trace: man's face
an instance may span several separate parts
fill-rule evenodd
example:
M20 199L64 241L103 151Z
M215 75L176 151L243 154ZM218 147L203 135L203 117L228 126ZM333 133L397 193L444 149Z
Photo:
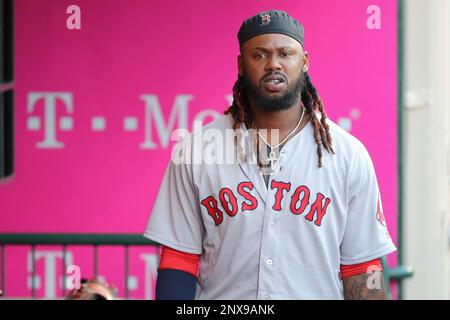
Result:
M245 42L241 49L241 54L238 58L239 75L243 76L244 88L256 107L268 111L274 111L286 109L296 104L300 101L303 81L303 66L308 64L308 56L304 51L300 43L291 37L281 34L264 34L255 37Z

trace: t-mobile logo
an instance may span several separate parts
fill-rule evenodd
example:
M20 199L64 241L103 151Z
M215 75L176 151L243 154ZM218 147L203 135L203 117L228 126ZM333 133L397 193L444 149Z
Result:
M58 93L46 92L33 93L33 92L28 95L27 108L27 112L29 115L27 122L27 129L35 131L43 129L44 133L44 137L42 141L38 142L36 146L39 148L64 148L64 142L58 141L57 137L58 129L64 131L69 131L73 130L73 117L71 116L73 112L73 93L63 92ZM32 115L39 100L43 100L43 117ZM57 112L57 105L63 106L67 115L58 117Z

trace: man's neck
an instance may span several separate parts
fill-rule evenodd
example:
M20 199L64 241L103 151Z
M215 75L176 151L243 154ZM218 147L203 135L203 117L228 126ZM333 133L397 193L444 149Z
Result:
M297 125L300 119L302 112L301 104L297 104L287 109L279 111L266 111L262 110L252 107L253 114L254 120L254 129L267 129L267 139L270 144L274 144L271 141L271 130L274 129L274 130L279 129L279 137L278 139L281 143L292 131ZM307 115L305 109L305 113L302 121L294 134L302 129L307 124L309 120L309 116Z

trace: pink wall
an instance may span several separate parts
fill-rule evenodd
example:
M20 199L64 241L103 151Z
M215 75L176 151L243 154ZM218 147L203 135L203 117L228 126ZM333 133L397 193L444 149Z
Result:
M237 31L243 19L260 11L273 8L285 10L304 24L306 48L310 54L312 79L324 101L329 117L337 122L345 118L352 120L351 132L365 143L374 161L383 199L383 206L392 237L396 241L397 175L396 96L397 92L396 1L392 0L306 0L284 1L239 0L211 1L79 0L75 2L81 9L81 30L68 30L66 9L73 1L36 0L15 0L16 165L14 178L0 184L0 232L96 232L142 233L154 201L171 148L162 146L156 129L154 113L151 117L153 149L141 147L146 139L145 127L151 118L145 116L146 104L141 95L157 95L166 125L177 96L190 95L187 112L189 129L195 116L205 109L222 111L229 105L226 98L236 78ZM39 96L43 94L55 93L65 98L56 100L55 140L62 144L61 148L38 147L39 142L52 140L48 131L46 139L44 127L50 124L44 117L44 99ZM377 4L381 10L381 30L369 30L366 25L368 6ZM103 116L107 124L104 131L93 131L91 124L95 116ZM131 132L124 129L125 117L135 117L137 129ZM60 121L68 125L69 130L62 130Z

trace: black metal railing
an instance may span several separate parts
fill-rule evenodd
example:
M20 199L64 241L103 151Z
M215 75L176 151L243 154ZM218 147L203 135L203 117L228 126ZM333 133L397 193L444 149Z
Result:
M9 234L0 234L0 257L1 261L0 268L0 288L3 292L3 296L7 296L5 272L5 247L16 245L27 245L31 246L31 297L35 298L35 275L36 271L35 258L35 250L37 245L57 245L62 246L62 259L63 295L65 294L66 286L66 258L68 245L84 245L93 247L94 255L94 277L98 277L98 250L99 246L120 246L124 247L125 286L124 293L125 298L129 298L129 286L128 282L129 274L129 250L131 246L142 246L159 247L159 244L143 237L141 234L21 234L11 233Z
M32 275L31 280L31 297L35 298L35 284L34 286L36 268L35 267L35 249L37 245L60 245L63 249L62 265L63 271L63 294L65 290L66 258L66 250L68 245L85 245L92 246L94 251L94 276L98 276L98 246L124 246L125 256L125 270L124 274L125 278L124 294L125 298L129 297L128 277L129 275L129 248L132 246L152 246L159 247L159 244L143 237L141 234L0 234L0 252L1 264L0 266L1 272L0 276L1 280L0 287L3 291L3 295L6 296L5 267L5 246L10 245L31 245L31 263L32 261L31 271ZM391 299L391 293L389 289L389 284L394 280L397 284L413 275L413 271L411 267L405 266L398 266L394 268L388 268L386 257L382 257L382 262L384 273L384 277L388 298Z

